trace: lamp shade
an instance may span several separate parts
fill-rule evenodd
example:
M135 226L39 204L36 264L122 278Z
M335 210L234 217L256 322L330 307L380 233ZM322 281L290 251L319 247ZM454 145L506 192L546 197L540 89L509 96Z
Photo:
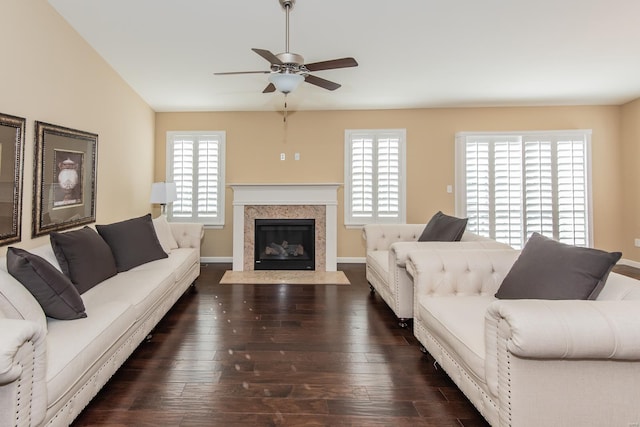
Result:
M165 204L170 203L177 200L176 184L172 182L171 183L163 182L157 182L152 184L151 192L150 203L161 204Z
M304 79L302 75L298 74L284 73L274 73L269 76L269 80L276 88L279 91L286 94L291 92L297 88Z

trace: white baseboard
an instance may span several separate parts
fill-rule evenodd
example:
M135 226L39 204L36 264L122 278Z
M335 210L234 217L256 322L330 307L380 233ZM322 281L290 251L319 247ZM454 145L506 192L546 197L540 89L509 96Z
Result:
M640 268L640 262L626 259L620 259L618 262L618 264L625 265L637 268Z
M200 262L205 264L210 263L232 263L233 261L233 257L200 257Z
M233 263L233 257L201 257L200 262L205 264L210 263ZM338 263L365 263L367 258L363 257L339 257L337 260Z
M364 257L338 257L337 260L338 263L353 263L358 264L362 263L362 264L366 262L366 258Z

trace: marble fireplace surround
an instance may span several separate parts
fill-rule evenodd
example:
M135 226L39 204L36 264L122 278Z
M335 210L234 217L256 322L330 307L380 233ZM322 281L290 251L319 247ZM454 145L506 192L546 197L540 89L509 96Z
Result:
M288 219L311 218L316 219L315 259L316 271L337 271L337 191L341 184L333 183L315 183L311 184L229 184L233 191L233 271L254 271L254 222L256 218L267 219L284 218Z

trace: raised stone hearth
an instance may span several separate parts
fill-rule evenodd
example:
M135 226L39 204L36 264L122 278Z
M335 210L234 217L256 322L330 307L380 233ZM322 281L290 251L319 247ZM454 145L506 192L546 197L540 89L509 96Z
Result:
M254 271L254 233L255 219L315 219L315 271L337 271L337 190L340 184L230 184L234 192L233 211L233 271Z

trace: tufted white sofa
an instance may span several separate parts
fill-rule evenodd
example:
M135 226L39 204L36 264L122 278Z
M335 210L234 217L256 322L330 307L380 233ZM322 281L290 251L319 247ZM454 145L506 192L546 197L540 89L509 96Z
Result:
M0 426L66 426L70 424L130 355L198 276L200 271L200 243L203 232L202 224L186 224L170 223L171 231L178 248L170 250L169 257L144 264L105 280L81 295L88 317L74 320L57 320L46 317L40 306L30 293L6 271L6 258L0 258ZM51 246L46 244L29 251L59 267Z
M406 266L414 281L414 335L491 425L524 427L555 426L636 426L640 420L640 281L611 272L603 290L595 301L571 300L498 300L493 296L518 255L519 251L501 250L471 250L459 251L432 249L409 254Z
M401 326L407 326L407 320L413 318L413 280L407 273L405 266L408 254L412 252L433 247L465 249L482 248L496 248L507 249L511 247L496 241L467 231L463 235L460 242L417 242L427 224L370 224L364 226L363 235L366 242L366 277L373 291L377 292L398 318Z

